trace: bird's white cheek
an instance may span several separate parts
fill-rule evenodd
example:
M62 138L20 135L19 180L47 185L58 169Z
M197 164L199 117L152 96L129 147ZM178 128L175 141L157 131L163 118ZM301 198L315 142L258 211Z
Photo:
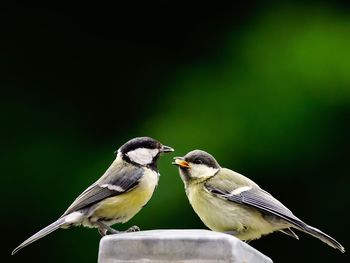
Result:
M138 149L128 152L127 155L130 159L131 161L142 165L146 165L152 163L153 159L158 153L159 152L158 149L154 149L138 148Z
M205 178L210 177L214 175L218 172L219 169L210 167L200 164L192 164L189 171L191 175L191 177L196 178Z

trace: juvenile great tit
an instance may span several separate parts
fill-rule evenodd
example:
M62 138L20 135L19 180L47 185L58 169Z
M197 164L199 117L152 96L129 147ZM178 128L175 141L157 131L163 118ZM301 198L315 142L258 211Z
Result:
M149 201L157 185L159 176L157 166L157 162L160 154L174 151L171 147L165 146L153 139L148 137L139 137L131 140L126 143L118 149L116 158L101 178L89 187L78 197L58 220L41 230L26 240L12 251L12 255L24 247L60 228L68 228L71 226L83 226L93 228L97 228L101 235L106 235L107 232L114 233L119 233L109 226L118 223L122 223L126 222L139 212L144 205ZM126 231L138 231L138 227L135 226Z
M289 209L267 192L262 189L250 179L229 169L220 167L220 166L213 156L206 152L199 150L195 150L188 153L183 157L175 157L173 163L179 167L179 172L185 186L186 193L190 203L195 211L206 226L212 230L231 234L242 240L247 241L260 238L263 235L278 231L298 239L298 237L290 228L294 228L316 237L330 246L344 253L345 249L341 244L331 237L318 229L308 225L295 216Z

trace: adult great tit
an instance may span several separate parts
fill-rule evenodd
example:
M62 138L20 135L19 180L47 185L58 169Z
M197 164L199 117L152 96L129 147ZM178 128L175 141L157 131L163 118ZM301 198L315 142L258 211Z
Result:
M26 240L12 251L12 255L24 247L60 228L68 228L71 226L83 226L93 228L97 228L101 235L105 235L108 232L119 233L109 225L126 222L139 212L144 205L149 201L157 185L159 176L157 165L157 161L161 153L165 153L174 151L171 147L165 146L153 139L148 137L139 137L130 140L118 149L116 158L101 178L89 187L80 195L76 199L61 217L56 221L38 232ZM138 227L134 226L128 230L133 231L138 230Z
M290 210L270 194L259 187L256 183L244 176L229 169L221 168L213 156L206 152L199 150L195 150L188 153L183 157L175 157L173 164L178 165L180 175L184 183L187 196L191 205L206 226L215 231L224 232L231 234L242 240L250 240L257 239L264 235L277 231L284 233L298 239L298 237L290 228L294 228L316 237L330 246L339 250L344 253L345 249L341 244L331 237L318 229L308 225L295 216Z

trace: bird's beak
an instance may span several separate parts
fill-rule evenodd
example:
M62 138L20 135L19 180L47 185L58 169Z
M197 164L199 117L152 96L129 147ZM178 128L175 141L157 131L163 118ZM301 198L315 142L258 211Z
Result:
M185 158L181 157L175 157L174 159L175 161L171 163L178 166L182 168L189 168L190 166L188 162L183 159Z
M164 153L173 152L174 150L174 149L168 146L162 145L164 146L162 146L160 151Z

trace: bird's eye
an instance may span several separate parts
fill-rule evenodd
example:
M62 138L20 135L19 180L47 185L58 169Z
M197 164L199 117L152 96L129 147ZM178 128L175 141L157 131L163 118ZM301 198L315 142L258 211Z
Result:
M202 164L202 160L201 159L197 159L193 162L196 164Z

